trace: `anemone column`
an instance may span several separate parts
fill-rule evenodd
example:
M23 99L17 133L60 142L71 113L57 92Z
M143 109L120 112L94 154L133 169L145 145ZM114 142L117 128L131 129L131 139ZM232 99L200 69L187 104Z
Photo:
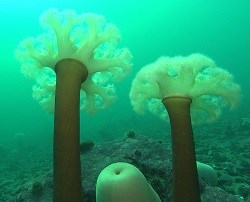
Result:
M54 129L54 202L79 202L83 200L81 184L81 175L80 152L80 128L79 123L80 117L79 110L80 90L81 84L87 77L88 73L86 68L80 61L72 59L62 59L55 65L56 79L56 91L55 106Z
M173 187L173 202L200 202L200 195L198 177L196 162L195 149L192 126L191 123L190 111L191 99L183 97L165 97L162 101L168 112L170 120L172 139L172 152L173 158L172 162L173 174L173 181L172 179Z

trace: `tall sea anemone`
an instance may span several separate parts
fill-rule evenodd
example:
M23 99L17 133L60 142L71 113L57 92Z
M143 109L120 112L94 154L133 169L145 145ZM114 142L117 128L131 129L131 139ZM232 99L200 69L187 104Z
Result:
M79 109L82 109L89 113L94 113L99 110L110 106L115 99L115 90L113 82L121 80L129 73L131 66L131 53L127 48L116 49L120 36L118 30L115 25L107 23L103 17L98 15L89 13L81 15L77 15L74 11L68 10L60 12L54 9L44 13L41 17L41 22L47 32L35 38L28 38L21 42L16 52L16 56L21 63L21 71L28 77L36 80L36 84L33 88L33 96L45 109L55 114L54 123L54 201L80 201L83 199L81 187L80 164L79 119Z
M173 200L177 202L182 201L200 201L200 197L196 162L195 149L191 119L195 122L202 122L214 120L219 116L222 108L228 105L232 108L236 106L239 101L240 93L240 87L235 83L232 75L227 70L217 67L214 61L207 57L201 54L193 54L186 57L179 56L175 57L160 57L157 61L142 68L138 73L133 81L130 93L130 97L132 105L135 111L139 113L143 113L147 109L154 114L165 120L169 118L171 126L173 158ZM190 114L190 107L191 109L191 117Z

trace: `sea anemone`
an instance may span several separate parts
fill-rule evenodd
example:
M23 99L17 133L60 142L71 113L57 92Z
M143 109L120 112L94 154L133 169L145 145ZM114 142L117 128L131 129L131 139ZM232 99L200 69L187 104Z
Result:
M135 111L142 114L147 109L154 114L165 120L170 119L172 138L173 160L173 201L200 201L198 178L192 127L190 113L190 106L193 122L201 122L210 121L216 119L221 112L222 108L228 105L232 108L236 106L239 101L240 93L240 87L235 83L232 75L227 70L217 67L214 61L207 57L201 54L193 54L186 57L179 56L175 57L162 57L155 62L144 67L140 70L133 81L130 93L130 97L132 105Z
M94 113L99 110L110 106L115 99L115 90L112 82L121 80L129 73L131 66L131 53L127 48L117 49L116 47L120 37L119 33L115 25L106 23L104 17L94 14L90 14L77 15L74 11L68 10L62 12L52 9L44 13L41 18L41 22L46 30L46 33L35 38L29 38L21 42L16 52L16 56L21 63L21 71L28 77L36 80L36 84L33 88L33 97L47 110L55 113L54 128L54 201L82 201L81 179L80 172L79 110L82 109L89 113Z
M101 171L98 177L96 185L96 201L99 202L159 202L161 201L158 195L148 182L140 170L133 165L128 163L121 162L117 162L109 165Z

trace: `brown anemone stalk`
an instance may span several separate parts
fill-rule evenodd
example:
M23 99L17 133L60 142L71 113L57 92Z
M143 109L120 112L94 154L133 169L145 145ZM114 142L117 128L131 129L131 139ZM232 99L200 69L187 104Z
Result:
M82 201L83 199L82 193L81 176L80 151L80 130L79 119L80 121L79 108L80 93L81 83L87 78L88 74L87 68L79 61L77 60L66 58L68 59L63 59L58 62L55 67L56 77L56 88L55 105L54 128L54 201L58 202L69 201Z
M179 97L167 97L162 100L163 103L168 112L170 121L172 138L172 154L173 182L173 202L183 202L185 201L190 202L196 202L200 201L200 195L198 177L196 162L195 149L192 126L191 122L190 111L191 99L183 97Z

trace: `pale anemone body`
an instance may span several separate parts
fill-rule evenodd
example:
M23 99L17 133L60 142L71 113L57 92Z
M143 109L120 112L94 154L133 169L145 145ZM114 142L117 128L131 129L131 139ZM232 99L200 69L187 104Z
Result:
M139 113L142 113L148 110L155 115L159 116L161 119L168 120L168 115L166 109L162 103L162 99L168 97L173 97L177 96L189 98L192 100L191 109L192 118L193 122L198 122L211 121L218 117L223 107L227 105L233 107L238 103L240 95L240 87L235 83L232 75L227 70L217 67L214 61L207 57L201 54L193 54L186 57L179 56L175 57L160 57L157 61L142 68L138 73L133 81L130 93L130 97L132 105L135 111Z
M132 55L129 50L125 48L119 49L116 48L120 35L115 25L106 23L104 17L94 14L77 15L74 11L69 10L60 12L52 8L41 16L41 22L47 31L47 33L36 38L28 38L22 42L16 52L16 55L22 64L22 72L28 77L36 80L37 84L33 88L33 97L48 111L53 112L54 108L56 77L54 71L55 64L60 60L64 58L70 58L78 60L86 66L88 71L88 77L81 87L81 101L80 108L91 114L101 109L108 107L116 98L113 82L121 80L130 72Z

